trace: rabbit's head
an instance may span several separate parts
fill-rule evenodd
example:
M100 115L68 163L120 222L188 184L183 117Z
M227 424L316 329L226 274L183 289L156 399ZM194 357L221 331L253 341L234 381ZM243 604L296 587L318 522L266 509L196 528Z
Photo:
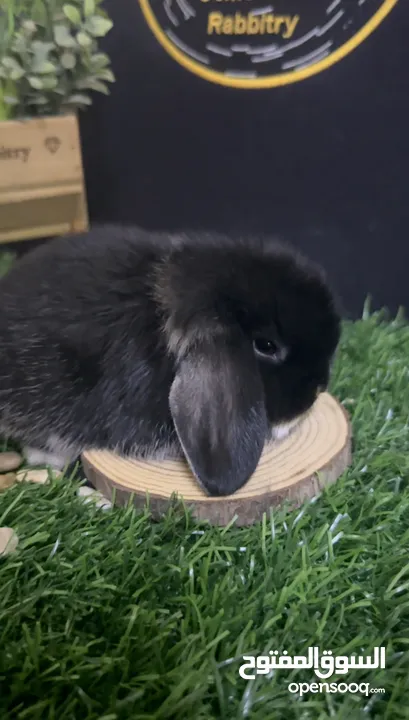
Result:
M168 350L175 364L175 375L169 398L171 413L182 449L198 481L210 495L227 495L239 489L256 469L266 438L279 435L283 425L296 421L312 406L318 394L327 387L331 363L340 335L340 319L322 271L289 249L264 239L234 241L215 236L194 244L180 239L158 272L155 285L157 299L161 308Z

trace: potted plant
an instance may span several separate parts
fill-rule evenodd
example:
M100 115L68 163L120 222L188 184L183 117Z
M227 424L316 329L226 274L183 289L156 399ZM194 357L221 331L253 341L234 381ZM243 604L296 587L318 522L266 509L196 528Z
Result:
M86 229L88 224L77 112L90 105L92 91L109 94L109 85L114 79L108 55L99 51L98 42L112 27L112 23L100 6L100 0L12 0L0 0L0 242L52 236Z

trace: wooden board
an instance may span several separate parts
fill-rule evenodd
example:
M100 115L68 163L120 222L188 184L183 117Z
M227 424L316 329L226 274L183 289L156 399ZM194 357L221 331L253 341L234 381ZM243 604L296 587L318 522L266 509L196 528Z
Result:
M0 242L6 242L54 236L88 229L88 219L78 122L75 114L19 121L7 121L0 123Z
M82 457L85 473L91 483L110 500L115 488L115 501L119 504L125 504L133 493L134 504L143 508L149 495L149 506L155 518L159 518L169 505L172 493L177 493L192 510L194 516L199 520L207 520L216 525L226 525L237 515L236 525L248 525L258 520L273 506L278 506L287 500L296 507L319 492L324 486L334 482L350 463L351 453L351 438L350 425L345 411L331 395L324 393L318 399L313 408L285 440L270 444L265 448L256 471L245 486L234 494L223 498L207 497L193 477L187 464L182 461L139 461L121 457L106 451L87 451Z

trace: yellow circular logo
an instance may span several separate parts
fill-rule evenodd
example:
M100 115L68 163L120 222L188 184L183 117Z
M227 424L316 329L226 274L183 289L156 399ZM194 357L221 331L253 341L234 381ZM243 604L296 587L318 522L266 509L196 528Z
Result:
M389 13L398 0L273 0L271 5L268 0L139 0L144 17L159 42L174 59L187 69L206 80L226 86L241 88L269 88L299 81L327 68L344 57L364 41Z

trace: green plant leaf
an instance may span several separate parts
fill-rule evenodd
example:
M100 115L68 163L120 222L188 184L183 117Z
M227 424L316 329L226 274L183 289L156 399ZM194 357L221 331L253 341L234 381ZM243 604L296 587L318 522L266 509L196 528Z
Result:
M61 60L61 64L64 69L66 69L70 70L74 68L76 64L76 57L74 53L67 51L66 51L62 53L60 60Z
M91 37L85 32L84 31L80 31L79 33L78 31L76 38L78 42L81 47L89 47L91 46L93 41Z
M5 95L3 97L3 101L8 105L16 105L18 104L18 100L15 96Z
M50 4L49 0L45 2L42 0L28 0L25 4L26 6L24 11L26 15L29 15L32 20L43 27L47 25L48 16L47 13L47 8Z
M57 69L56 65L48 61L45 62L39 65L37 64L32 66L32 71L36 73L43 74L55 73Z
M31 49L34 55L31 66L31 71L34 73L45 73L54 72L56 68L49 60L49 52L55 47L54 43L38 41L34 41L31 45Z
M19 62L12 57L8 56L7 56L3 58L2 57L1 64L8 70L13 70L20 71L23 76L24 72L23 67L21 66Z
M28 38L23 35L23 33L16 33L16 34L11 44L11 49L13 53L20 55L26 51L29 42Z
M36 31L37 27L36 23L32 20L26 20L21 23L21 26L25 34L29 35L33 35Z
M104 69L98 71L96 75L96 76L99 80L103 80L107 82L115 82L115 77L113 73L110 69L106 68L102 68Z
M1 62L0 69L0 76L15 81L20 80L24 75L24 69L13 57L5 56Z
M91 64L93 68L93 69L98 70L107 67L110 63L110 59L108 55L104 53L95 53L95 54L91 56Z
M24 68L13 58L7 56L1 61L0 68L0 77L7 78L11 80L19 80L23 77L24 73Z
M111 29L113 25L112 21L97 15L87 18L85 25L85 29L94 37L102 37L106 35Z
M72 105L76 106L85 105L91 105L92 101L87 95L78 93L70 96L68 98L66 102L67 105Z
M84 0L84 14L86 18L87 18L93 15L95 11L95 1L93 0Z
M81 23L81 15L78 9L74 5L70 4L65 4L63 7L64 14L72 24L79 26Z
M38 40L34 40L31 45L33 52L37 55L42 55L43 57L47 57L49 53L56 45L52 42L46 42Z
M47 90L52 90L56 88L58 84L58 78L55 76L46 76L42 78L43 88Z
M28 81L31 87L37 90L40 90L44 88L44 83L43 79L36 76L28 76Z
M77 83L77 87L80 89L85 89L92 90L103 93L103 94L107 95L109 94L109 90L106 84L96 79L92 78L88 78L83 80L82 80Z
M67 26L63 24L56 24L54 27L54 36L56 44L61 47L66 48L70 48L75 47L75 39L71 35L69 30Z
M15 69L17 70L11 70L9 73L9 79L13 81L17 81L19 80L23 77L24 73L24 71L19 70Z

